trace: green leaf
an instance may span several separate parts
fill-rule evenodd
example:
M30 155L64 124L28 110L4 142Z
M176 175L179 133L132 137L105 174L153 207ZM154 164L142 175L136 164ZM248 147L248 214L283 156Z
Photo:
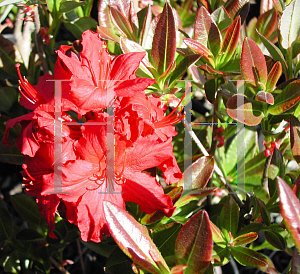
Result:
M214 265L218 266L222 266L228 263L230 259L230 252L228 248L224 248L217 245L214 246L213 255Z
M111 255L114 250L118 248L116 245L112 245L108 244L103 241L99 243L96 243L91 241L87 242L81 241L83 244L93 251L102 256L107 258Z
M280 61L281 64L284 72L287 76L288 72L288 67L284 57L282 53L279 48L275 46L272 42L267 39L260 33L256 30L260 38L264 45L272 56L275 62L276 61Z
M24 157L20 152L15 146L8 146L2 143L2 141L0 141L0 162L4 162L6 163L18 165L22 165L24 162Z
M204 273L206 269L210 263L213 247L212 233L210 227L209 216L205 210L201 210L190 219L182 228L177 238L175 252L177 264L187 265L188 267L184 273L187 274L192 274L196 273L199 274Z
M243 77L245 81L258 91L262 89L266 90L265 89L267 81L267 67L264 55L263 54L257 44L251 39L246 37L244 40L242 49L241 60L241 72Z
M278 81L282 74L282 66L280 62L278 60L273 66L270 72L269 71L266 87L266 91L271 92L273 91Z
M0 201L0 241L5 240L10 238L13 233L13 230L14 226L12 218L8 210L7 209L6 205L2 199Z
M82 6L86 4L85 2L68 1L63 1L59 3L61 4L60 5L59 12L64 13L68 12L80 6Z
M234 258L235 259L242 265L246 266L259 268L263 267L267 267L269 265L268 261L262 254L250 249L244 247L238 246L240 247L235 247L231 249L231 253Z
M81 39L81 36L83 32L89 29L96 31L97 26L97 22L93 19L89 17L82 17L74 21L68 22L64 22L64 23L66 27L76 38L77 39Z
M228 115L232 118L240 122L250 126L258 125L261 121L263 117L263 114L259 106L256 102L249 98L248 98L241 94L237 94L233 96L227 101L226 107Z
M44 236L35 230L31 229L23 229L16 235L16 239L19 240L27 242L34 241L45 241L45 240Z
M296 81L291 82L283 88L282 92L279 85L279 87L274 91L281 92L280 94L276 96L274 103L274 105L268 108L268 112L273 115L278 115L288 110L298 103L300 99L300 80L296 80Z
M229 232L231 232L232 236L234 237L236 236L239 220L239 208L237 204L230 194L227 200L222 209L220 215L220 226L225 229Z
M261 215L263 220L267 226L270 226L271 223L270 214L267 209L265 204L261 199L257 199L257 200L259 207Z
M214 223L210 221L211 230L212 232L212 236L214 243L223 248L224 248L228 245L227 244L225 240L225 237L223 233L221 231Z
M224 77L220 77L216 78L210 79L206 81L205 82L204 86L205 92L205 94L208 101L213 104L215 101L216 93L218 90L220 86L220 85L224 84Z
M299 15L300 5L300 0L293 0L283 11L279 25L279 30L281 38L281 44L284 49L290 49L292 45L297 39L300 33L300 19Z
M129 259L121 250L117 248L117 249L114 250L108 259L106 263L105 268L106 272L116 274L134 274L133 270L132 269L132 263Z
M299 252L300 248L300 236L299 232L300 224L300 203L297 197L292 190L288 185L282 178L278 177L277 177L280 205L280 212L283 218L284 223L287 229L291 235L293 239L298 250Z
M300 161L300 123L298 119L292 115L290 119L290 136L291 150L294 158L297 162L299 165Z
M233 244L234 246L238 246L245 245L254 241L258 238L258 234L254 232L249 232L251 233L244 234L239 236L235 238Z
M0 110L3 112L9 112L9 111L18 98L16 89L11 87L2 87L4 88L0 88Z
M222 30L226 28L230 25L232 21L229 16L227 12L223 6L219 6L216 10L215 9L211 15L212 18L216 23L219 29Z
M153 39L151 54L153 61L154 66L157 70L159 74L163 75L167 75L171 69L173 65L175 57L176 49L176 33L175 22L172 10L172 8L167 1L158 21Z
M146 228L140 224L130 215L123 209L120 208L109 202L103 202L105 217L107 221L110 232L116 242L122 251L135 263L154 274L159 274L163 271L169 271L169 269L160 253L150 237Z
M198 61L201 56L202 55L196 54L192 54L194 55L189 55L185 57L184 58L176 67L174 71L172 72L171 77L169 81L169 87L173 87L175 85L176 81L176 80L180 80L182 76L186 73L187 69L196 62Z
M15 209L22 218L29 223L35 224L36 225L40 225L43 219L38 209L38 207L34 200L24 195L18 195L11 196L11 200Z
M265 231L265 237L268 242L273 246L278 249L283 250L286 248L287 244L285 240L278 232L274 231Z
M183 186L185 190L188 189L194 189L201 188L205 187L212 175L214 168L214 160L213 156L203 156L197 160L190 166L185 170L183 178L177 183L177 186Z
M21 0L3 0L5 1L1 1L0 6L0 8L7 5L16 4L25 3L25 1Z
M162 226L157 229L154 230L152 234L152 238L157 247L160 251L163 257L169 256L174 254L175 248L175 241L181 228L181 224L170 224L168 225Z

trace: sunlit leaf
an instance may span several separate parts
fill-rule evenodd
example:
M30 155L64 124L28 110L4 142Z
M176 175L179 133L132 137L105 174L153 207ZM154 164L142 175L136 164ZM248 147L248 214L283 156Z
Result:
M256 24L256 28L265 38L269 38L274 31L276 30L277 26L277 13L275 9L273 8L260 15Z
M227 200L223 206L223 207L220 214L220 222L221 226L229 232L231 232L232 236L234 237L236 236L239 220L239 208L237 204L230 194Z
M172 9L169 3L167 2L164 7L163 11L158 21L153 39L151 54L153 61L154 66L160 74L167 73L172 68L175 56L176 50L176 33L175 22L173 14Z
M265 59L263 54L257 44L251 39L246 37L244 40L242 49L241 60L241 72L243 77L246 82L255 88L259 88L259 86L263 85L263 89L265 88L267 81L267 68Z
M280 94L276 96L273 106L270 106L268 110L270 114L274 115L278 115L288 110L298 103L300 99L300 80L296 80L289 83L283 89ZM276 88L280 91L281 87Z
M222 5L220 8L219 6L216 10L215 9L211 15L212 18L216 23L219 29L222 30L228 27L232 22L232 21L229 16L227 11L226 10Z
M286 6L281 17L279 25L279 30L281 37L281 44L284 49L288 49L291 48L292 44L297 40L300 33L300 19L299 15L300 5L300 0L293 0L290 4Z
M255 97L255 100L258 101L264 102L269 104L272 105L274 104L274 98L272 94L268 92L262 91L262 90L258 92Z
M250 233L244 234L239 236L235 238L233 244L235 245L233 246L238 246L245 245L254 241L258 238L258 234L254 232L252 232Z
M298 250L299 252L300 248L300 232L299 234L300 226L300 203L298 199L292 190L287 184L284 180L279 177L277 177L280 205L280 212L283 218L284 223L287 229L290 233L293 239Z
M70 11L80 6L86 5L85 4L84 2L68 1L64 1L60 3L60 4L59 12L65 13Z
M238 94L233 96L227 101L226 108L229 115L229 116L238 121L247 125L252 126L256 125L260 123L263 117L263 115L260 109L256 104L256 103L248 98L241 94Z
M130 23L126 17L119 11L116 9L112 7L110 9L111 17L116 27L123 35L132 40L135 40L135 38L132 27Z
M196 273L200 274L204 273L206 269L209 265L211 258L213 246L212 234L210 226L209 217L205 210L201 210L201 211L194 215L182 228L177 238L175 252L177 264L181 264L189 266L184 273L187 274L192 274Z
M268 261L262 254L248 248L239 246L231 249L231 253L234 258L242 265L248 266L251 267L257 267L257 268L261 267L265 267L269 266Z
M214 168L214 158L211 156L203 156L197 160L190 166L185 170L183 178L177 183L177 186L183 186L185 190L186 189L192 189L201 188L205 187L212 175Z
M246 6L248 4L249 0L228 0L230 1L226 1L225 6L226 10L227 10L230 17L230 18L234 18L240 13L244 6ZM242 19L244 19L243 17Z
M271 92L273 91L276 86L276 82L277 83L279 79L282 74L282 66L280 62L281 61L277 61L273 66L270 72L269 71L266 87L266 91Z
M223 248L225 248L227 244L226 245L225 237L221 231L214 223L210 221L211 230L212 232L212 236L214 243Z
M158 266L162 265L165 269L169 271L168 267L165 262L157 248L154 244L148 233L147 229L136 221L131 215L124 210L109 202L103 202L105 217L107 221L109 229L111 234L122 251L135 263L139 265L150 272L159 274L161 273Z
M184 270L188 267L185 265L180 265L173 267L171 270L170 274L184 274Z

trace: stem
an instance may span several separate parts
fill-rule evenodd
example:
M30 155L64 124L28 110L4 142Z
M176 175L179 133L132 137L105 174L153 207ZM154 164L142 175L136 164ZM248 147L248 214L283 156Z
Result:
M227 181L223 174L221 170L217 165L215 162L214 167L214 169L216 173L219 177L221 181L225 186L229 192L229 193L235 200L239 206L241 208L245 207L244 206L243 202L240 200L236 193ZM193 131L188 123L186 123L186 125L188 129L188 131L192 139L194 140L198 147L200 149L204 156L209 156L209 154L204 147L201 142Z
M265 162L264 169L263 178L262 176L261 184L263 188L268 192L266 193L269 193L268 184L268 171L270 166L272 155L271 155L269 156L268 156Z
M79 239L76 240L76 241L78 249L78 251L80 259L81 268L82 274L85 274L84 262L83 261L81 249Z
M65 269L65 268L58 263L51 257L50 256L50 260L53 265L59 270L61 271L59 272L66 274L71 274L66 270Z

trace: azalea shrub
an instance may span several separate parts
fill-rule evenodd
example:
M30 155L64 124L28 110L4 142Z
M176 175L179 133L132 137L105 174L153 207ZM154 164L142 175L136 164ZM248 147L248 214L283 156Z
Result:
M0 198L0 261L3 272L10 273L151 273L159 274L232 273L278 273L298 273L300 258L300 170L300 120L300 22L299 18L300 0L263 0L256 6L246 0L154 1L120 0L81 1L61 0L32 1L4 0L0 3L0 123L1 129L0 162L22 167L22 188L13 187ZM96 270L91 270L84 252L101 255L101 266ZM289 260L283 267L272 257L281 251ZM78 251L77 262L68 253L75 245ZM258 6L260 12L251 17L251 11Z

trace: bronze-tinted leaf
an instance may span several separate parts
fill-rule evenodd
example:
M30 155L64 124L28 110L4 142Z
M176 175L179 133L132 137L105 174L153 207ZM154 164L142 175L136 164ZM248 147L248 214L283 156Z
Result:
M124 210L109 202L103 202L105 217L111 234L118 245L123 252L135 263L139 265L150 272L160 274L161 272L160 268L164 267L164 271L169 271L168 267L160 253L150 237L146 228L140 224L128 213Z
M241 22L241 20L239 16L238 16L228 28L225 35L224 40L222 44L222 52L224 52L224 53L221 60L222 63L227 63L235 53L240 34Z
M195 22L194 29L194 38L195 40L203 45L211 51L215 56L219 53L221 45L222 37L218 27L214 21L209 13L203 5L198 11Z
M280 212L283 218L284 223L287 229L290 233L293 239L298 250L299 252L300 248L300 203L298 199L292 190L282 178L278 177L277 177L280 205Z
M247 125L253 126L258 124L262 121L263 115L261 111L258 106L256 106L255 102L241 94L237 94L237 95L232 96L227 102L226 106L229 116L238 121Z
M271 105L275 104L274 103L274 98L272 94L268 92L262 91L262 90L258 92L255 97L256 101L266 102L267 103Z
M159 19L156 27L152 46L151 55L153 59L153 64L154 66L160 74L166 73L172 68L174 61L176 50L176 33L175 22L172 10L172 8L168 2L167 2L164 7L163 11Z
M256 24L256 28L265 38L269 38L274 31L276 30L277 26L277 13L275 9L276 8L273 8L260 15Z
M266 87L266 91L271 92L273 91L276 86L277 83L279 79L282 74L282 66L280 62L281 61L277 61L273 66L270 72L269 71Z
M209 216L205 210L201 210L190 219L182 228L178 236L176 243L175 252L177 264L187 265L189 267L185 270L185 274L203 274L210 263L213 247L212 233L210 227Z
M291 269L289 274L299 274L300 272L300 256L299 251L295 248L294 247L293 254L293 255L291 263Z
M177 265L179 266L174 266L171 270L170 274L184 274L184 270L188 267L185 265Z
M193 189L202 188L206 186L208 182L212 175L214 168L214 157L212 156L203 156L197 160L190 166L185 170L183 178L176 184L179 186L183 186L185 190L186 189Z
M232 236L234 237L236 236L239 220L239 207L231 195L229 195L227 200L225 204L224 204L220 214L220 225L229 232L231 232Z
M118 42L119 39L117 35L113 33L113 31L109 28L101 26L97 26L97 31L100 35L102 38L116 42Z
M231 18L235 18L240 12L244 6L248 4L249 0L228 0L230 1L226 1L225 6L226 10L227 10L230 17Z
M243 43L241 58L241 72L243 77L245 81L255 88L259 88L258 90L263 89L259 86L262 84L264 90L267 82L267 68L265 59L263 54L257 44L251 39L246 37Z
M114 23L114 24L121 33L125 36L132 40L135 40L135 38L133 30L131 25L127 18L118 10L112 7L110 9L111 17Z
M236 260L242 265L259 268L263 267L267 267L269 265L268 261L262 254L248 248L239 246L240 247L235 247L231 249L231 253Z
M239 236L234 239L234 243L233 241L234 246L239 246L244 245L250 243L254 241L258 238L258 234L254 232L249 233L245 234Z
M289 83L284 87L280 94L276 96L274 103L274 105L269 107L268 112L273 115L278 115L288 110L294 106L299 102L300 98L300 80L296 80ZM281 87L280 85L276 90L278 89L280 91Z
M225 236L224 235L221 231L214 223L210 221L211 230L212 232L212 236L214 243L223 248L225 248L227 244L225 240Z
M291 149L294 157L298 164L300 163L300 123L298 119L292 115L290 119L290 135Z

